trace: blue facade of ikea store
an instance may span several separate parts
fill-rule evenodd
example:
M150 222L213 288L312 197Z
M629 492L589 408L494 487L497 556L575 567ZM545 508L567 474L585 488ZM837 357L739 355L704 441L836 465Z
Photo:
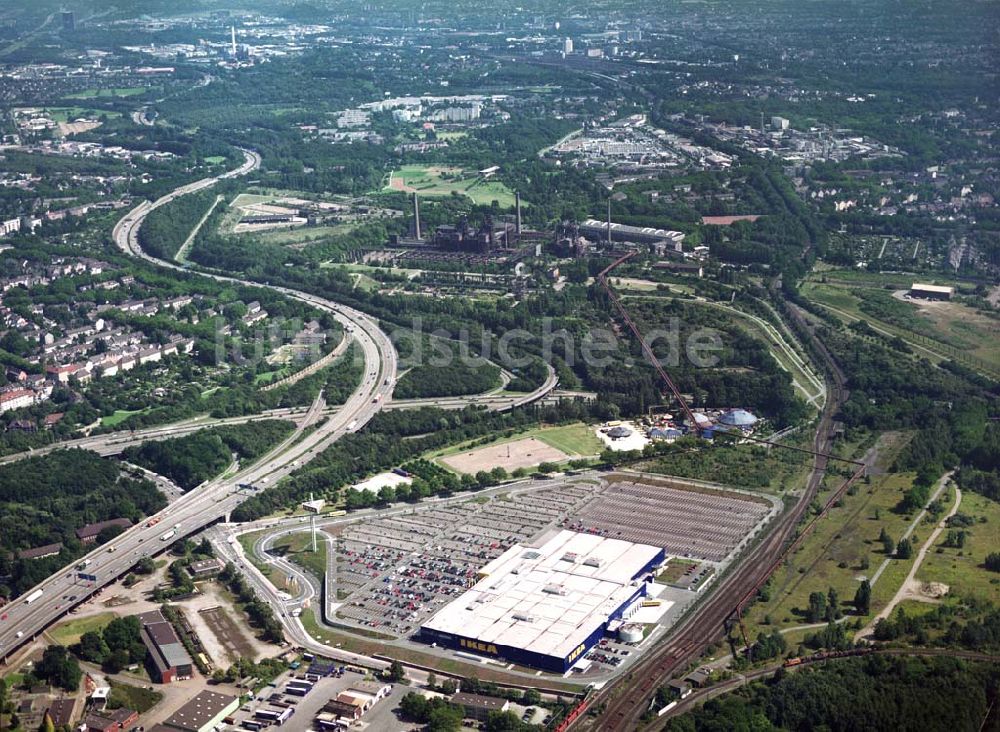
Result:
M528 650L520 647L488 643L478 639L459 635L425 627L421 628L420 640L459 651L498 658L517 664L556 673L564 673L596 644L604 635L609 622L620 619L627 608L645 594L645 583L640 583L630 597L605 619L596 623L592 631L566 656L554 656ZM640 577L662 562L665 555L662 551L633 576L630 580Z

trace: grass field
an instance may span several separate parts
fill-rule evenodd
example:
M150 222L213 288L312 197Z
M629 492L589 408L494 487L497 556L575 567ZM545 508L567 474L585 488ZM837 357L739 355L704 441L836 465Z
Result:
M475 171L465 171L461 169L443 166L407 165L389 174L384 190L391 191L416 192L422 196L447 196L457 193L471 198L475 204L488 205L495 199L502 208L514 207L514 194L505 184L495 180L486 180Z
M311 544L310 534L305 531L284 537L271 546L271 552L277 554L309 571L318 578L322 578L326 573L327 552L328 546L323 534L317 535L317 552L312 552L309 548Z
M255 567L261 571L264 575L275 587L284 588L284 575L280 572L271 564L259 561L253 551L253 547L256 542L265 532L255 532L253 533L243 534L239 535L238 540L243 549L244 555Z
M125 684L115 681L110 681L111 690L109 700L126 708L135 710L141 714L151 709L162 700L163 695L155 690Z
M967 533L965 545L962 549L943 547L948 529L942 532L933 548L929 551L916 575L917 580L927 582L942 582L950 587L949 595L964 598L974 598L1000 604L1000 576L983 568L985 556L1000 549L1000 504L970 491L963 491L959 512L976 519L973 525L964 529ZM944 502L953 506L953 495Z
M147 87L119 87L110 89L102 88L97 88L87 89L74 94L67 95L67 99L91 99L98 98L127 97L141 95L147 91Z
M534 436L547 444L571 455L584 456L598 455L603 449L603 444L596 436L591 426L581 423L546 428L541 428L533 432Z
M106 427L116 427L132 415L141 413L146 410L117 410L112 414L101 418L101 426Z
M75 106L71 107L54 107L46 108L52 121L65 123L78 118L98 118L102 116L108 117L109 119L122 117L120 112Z
M48 632L58 644L67 646L77 643L82 635L86 632L100 630L117 616L111 612L105 612L94 615L71 619L54 627Z
M227 160L224 156L210 156L205 158L204 157L204 161L209 164L215 165L223 163Z
M802 293L811 300L828 307L838 316L851 322L861 318L880 331L900 337L914 347L917 355L938 362L947 358L954 359L966 365L991 374L1000 374L1000 321L961 303L949 302L899 301L910 311L906 326L900 322L889 323L860 310L860 298L855 294L861 290L849 286L809 281L802 286Z
M883 526L894 540L902 536L912 519L892 510L900 500L903 490L911 485L912 474L889 474L873 479L870 485L859 483L856 495L846 495L841 506L831 510L792 556L773 576L769 601L755 604L749 614L748 625L763 627L764 616L770 616L772 627L792 627L806 623L804 613L811 592L827 592L831 587L836 590L842 603L851 602L862 578L872 576L885 558L878 538ZM873 616L892 599L912 565L912 560L892 560L873 587L871 608ZM922 525L914 532L918 540L930 531ZM845 613L850 609L842 604Z

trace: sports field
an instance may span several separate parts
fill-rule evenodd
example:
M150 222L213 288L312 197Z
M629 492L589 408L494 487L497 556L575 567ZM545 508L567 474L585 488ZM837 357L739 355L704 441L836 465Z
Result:
M441 461L454 470L462 473L474 474L480 471L488 471L501 466L509 472L521 468L533 467L545 462L561 462L571 457L564 452L534 437L523 439L484 447L455 454L441 459Z
M509 208L514 206L514 194L508 187L499 181L486 179L476 171L468 171L458 168L443 166L421 165L406 165L390 173L384 188L389 191L415 192L423 196L448 196L455 193L469 197L475 203L481 205L490 205L495 199L501 208Z

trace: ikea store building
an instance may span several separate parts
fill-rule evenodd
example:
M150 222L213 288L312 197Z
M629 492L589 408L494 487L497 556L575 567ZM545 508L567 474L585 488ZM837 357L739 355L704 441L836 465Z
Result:
M537 546L515 545L480 570L478 583L443 608L421 627L420 639L442 646L558 673L565 672L602 638L610 621L625 620L639 608L646 591L642 577L665 559L663 548L563 530L545 536Z

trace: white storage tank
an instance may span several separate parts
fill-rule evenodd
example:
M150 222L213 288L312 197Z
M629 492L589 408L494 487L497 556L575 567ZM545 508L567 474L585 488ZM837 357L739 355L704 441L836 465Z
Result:
M631 623L622 626L618 632L619 640L624 643L637 643L643 641L643 629L642 625Z

